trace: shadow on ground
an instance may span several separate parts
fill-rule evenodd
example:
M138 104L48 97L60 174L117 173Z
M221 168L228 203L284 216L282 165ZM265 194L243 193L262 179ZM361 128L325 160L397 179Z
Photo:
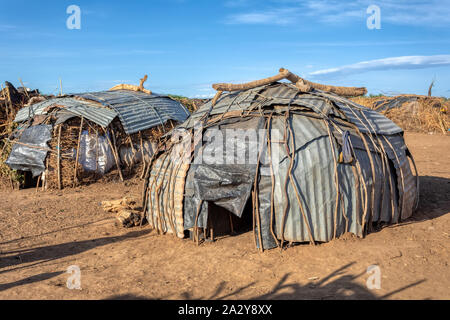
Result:
M319 281L313 281L304 285L294 282L289 282L290 273L285 274L271 290L266 294L250 297L249 300L371 300L386 299L398 293L418 285L426 281L425 279L410 284L382 296L377 295L366 287L354 281L366 273L365 272L357 275L346 274L346 270L356 263L352 262L338 269ZM169 299L198 300L228 300L238 299L237 295L243 293L247 290L252 288L257 287L257 283L253 282L246 285L231 292L227 289L226 282L221 282L216 288L212 295L204 296L196 296L187 291L181 293L181 297L168 297ZM108 298L105 300L141 300L147 298L130 295L121 295Z
M420 221L434 219L444 215L450 213L450 179L440 177L428 176L420 176L420 197L419 206L416 213L412 216L416 221Z
M51 279L52 278L56 277L64 273L65 272L54 272L52 273L46 273L33 276L14 282L10 283L2 284L0 284L0 292L6 290L16 287L20 286L34 283Z
M344 273L354 262L335 271L320 281L314 281L304 285L289 281L291 274L287 273L279 281L268 293L250 298L257 300L282 300L321 299L361 299L368 300L388 298L398 293L420 284L426 280L419 281L398 289L383 296L377 296L374 292L354 281L364 274L352 275ZM0 261L0 274L33 266L76 255L94 248L147 235L151 232L150 228L128 233L124 235L61 244L43 247L4 252ZM418 209L411 218L400 225L409 224L438 218L450 212L450 179L440 177L420 176L420 200ZM250 283L230 292L224 280L217 287L212 295L198 297L187 291L177 297L188 300L212 300L235 299L238 295L258 285L255 283ZM56 272L37 275L11 283L0 284L0 292L14 287L46 280L57 276L64 272ZM109 297L108 300L141 300L147 298L131 295ZM168 298L178 298L176 297L164 297Z
M7 252L3 252L0 262L0 274L34 266L63 258L76 255L95 248L122 241L138 238L149 234L151 232L150 228L145 230L135 231L120 236L106 237L97 239L66 243L36 248L19 250ZM20 266L24 264L28 264L25 266ZM17 266L16 268L9 268ZM1 270L7 268L7 270Z

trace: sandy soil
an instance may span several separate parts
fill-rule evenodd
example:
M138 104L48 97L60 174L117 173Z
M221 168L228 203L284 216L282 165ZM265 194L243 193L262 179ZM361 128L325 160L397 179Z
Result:
M137 299L141 298L170 299L450 299L449 239L450 231L450 136L407 133L407 141L416 159L421 176L421 201L419 209L412 219L396 226L392 226L371 234L365 240L348 237L318 246L301 245L283 250L271 250L261 254L255 251L251 232L221 239L214 243L206 243L198 247L191 240L180 240L170 236L159 236L146 226L127 230L115 228L113 217L102 210L100 201L140 195L140 184L135 181L124 183L111 182L58 192L37 193L33 190L11 191L0 191L0 299ZM381 290L369 290L365 284L369 276L366 272L369 265L379 265L381 272ZM72 264L81 268L81 290L69 290L65 283L70 276L66 271Z

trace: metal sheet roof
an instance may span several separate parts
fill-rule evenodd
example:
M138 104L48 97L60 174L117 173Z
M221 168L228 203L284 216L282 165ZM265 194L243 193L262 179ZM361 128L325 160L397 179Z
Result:
M227 93L223 94L214 107L212 107L212 101L207 102L188 119L181 127L186 128L192 128L196 122L206 115L216 115L225 113L231 111L245 111L277 105L282 105L303 106L311 109L319 114L333 114L339 116L333 110L333 104L342 111L347 120L356 125L361 132L383 134L389 135L403 132L403 130L390 120L381 114L337 95L316 90L310 93L300 93L297 88L287 83L275 83L268 85L258 87L250 90Z
M116 111L106 108L100 106L96 103L76 99L72 97L67 97L63 98L55 98L23 108L18 112L14 121L17 122L22 122L37 115L46 115L49 107L56 106L60 106L66 110L81 117L81 116L103 127L107 127L117 115Z
M155 94L149 95L144 93L124 90L108 91L90 93L76 94L85 99L93 100L116 111L127 134L131 134L153 127L164 124L169 120L174 120L180 122L185 121L190 115L189 111L180 103L167 96Z
M47 114L47 108L53 106L60 106L68 111L92 121L106 128L116 116L118 116L127 134L131 134L157 126L165 124L169 120L174 120L180 122L185 121L190 115L189 111L180 103L167 96L155 94L149 95L144 93L124 90L117 91L109 91L75 94L61 98L55 98L21 109L16 116L15 122L22 122L36 115L40 115ZM77 99L74 97L79 97L86 100Z

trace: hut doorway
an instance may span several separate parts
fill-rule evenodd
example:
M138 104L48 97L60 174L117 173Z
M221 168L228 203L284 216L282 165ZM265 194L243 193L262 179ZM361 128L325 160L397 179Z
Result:
M32 172L28 171L18 171L18 174L22 176L23 177L23 181L20 185L19 188L22 189L28 189L35 188L40 181L39 177L33 177Z
M253 227L253 213L251 197L249 198L245 207L241 218L240 218L231 212L211 202L208 203L208 218L205 239L214 241L215 238L240 235L241 234L252 231Z

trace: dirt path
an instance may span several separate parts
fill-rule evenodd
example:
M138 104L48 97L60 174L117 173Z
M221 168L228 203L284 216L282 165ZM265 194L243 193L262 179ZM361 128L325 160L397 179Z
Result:
M52 193L37 193L33 190L15 191L0 191L0 299L100 299L113 298L194 299L378 299L450 299L450 273L449 260L450 224L450 136L445 136L408 133L406 137L421 174L421 205L412 219L398 226L392 226L371 234L365 239L347 238L314 247L309 245L296 246L283 251L273 250L260 254L255 251L251 233L221 239L214 243L207 243L198 247L191 240L179 240L169 236L159 236L147 227L125 230L114 227L111 215L102 211L100 201L140 195L140 185L136 183L125 185L120 183L96 184L78 189ZM370 265L379 265L381 272L381 290L370 290L365 286L369 275L365 272ZM69 275L66 271L72 264L81 268L81 290L70 290L65 286Z

